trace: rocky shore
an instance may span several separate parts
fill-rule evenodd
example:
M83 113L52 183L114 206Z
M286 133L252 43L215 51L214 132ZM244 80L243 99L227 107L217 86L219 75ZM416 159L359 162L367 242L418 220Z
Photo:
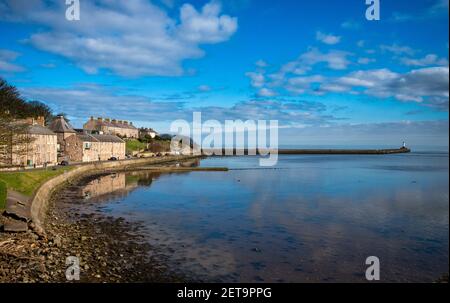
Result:
M183 282L183 278L170 273L166 267L149 257L150 247L139 234L140 225L136 224L132 225L121 218L113 218L91 212L74 212L71 208L71 201L77 201L80 197L67 196L63 188L52 196L45 226L46 234L39 236L31 231L16 234L6 233L0 233L0 282L67 282L66 275L67 268L66 261L67 257L77 257L80 261L80 282ZM68 186L74 186L84 180L78 180Z

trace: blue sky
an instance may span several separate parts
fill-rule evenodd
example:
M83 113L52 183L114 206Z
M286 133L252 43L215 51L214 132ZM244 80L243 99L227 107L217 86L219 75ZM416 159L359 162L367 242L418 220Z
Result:
M157 0L153 1L80 0L81 20L70 22L65 19L65 0L0 0L0 75L18 87L26 97L46 102L57 112L66 112L78 128L90 115L132 120L138 125L153 127L162 132L167 132L171 121L180 118L191 120L192 111L202 111L204 119L278 119L281 126L280 143L287 145L398 145L404 140L416 146L448 146L448 0L381 0L381 21L366 21L364 0L280 1L257 0L199 1Z

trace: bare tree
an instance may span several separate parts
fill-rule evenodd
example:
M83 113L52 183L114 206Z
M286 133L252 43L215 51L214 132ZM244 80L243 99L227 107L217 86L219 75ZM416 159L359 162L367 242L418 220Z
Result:
M29 125L24 122L19 121L14 119L8 112L4 112L0 114L0 165L4 165L9 166L14 164L14 157L20 157L29 154L33 152L31 143L35 140L29 133Z
M32 143L34 139L29 133L29 125L22 120L16 120L37 115L48 115L50 109L41 103L39 102L34 102L28 103L21 97L17 89L13 86L7 83L4 79L0 78L0 165L13 165L14 157L19 157L31 153Z

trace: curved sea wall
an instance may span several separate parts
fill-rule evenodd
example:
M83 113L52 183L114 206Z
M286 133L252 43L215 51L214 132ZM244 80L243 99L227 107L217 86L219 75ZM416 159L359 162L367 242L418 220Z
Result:
M49 180L40 186L32 198L31 203L31 220L33 229L38 233L44 233L44 224L49 201L53 192L66 182L86 174L101 172L107 170L116 170L125 169L139 165L160 164L169 162L186 160L194 158L198 158L198 156L170 156L162 158L151 158L135 159L116 161L102 162L86 164L81 165L63 174Z

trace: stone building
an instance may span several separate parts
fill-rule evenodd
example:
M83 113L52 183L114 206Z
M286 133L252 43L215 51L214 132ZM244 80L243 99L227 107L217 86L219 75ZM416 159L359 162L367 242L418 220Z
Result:
M139 138L139 131L131 122L120 120L105 118L105 119L100 117L96 119L93 117L91 117L90 120L83 125L83 129L90 131L95 131L102 132L106 134L114 135L125 138Z
M151 137L149 138L153 139L159 134L156 131L151 128L140 128L139 131L139 136L142 140L143 139L147 137Z
M63 116L58 116L50 123L49 128L57 135L58 149L57 147L58 153L58 162L65 160L65 156L70 152L68 144L71 144L66 140L77 133L72 127L64 118Z
M38 117L37 119L33 118L17 121L17 123L23 123L29 125L25 136L29 136L31 142L27 143L24 143L24 146L19 146L13 147L13 150L11 160L13 166L36 167L52 166L57 164L57 135L45 126L45 119L42 117Z
M83 162L106 161L113 157L120 159L125 159L125 153L126 151L125 142L117 136L108 134L91 134L86 131L77 132L63 117L57 117L49 127L58 135L58 144L59 148L58 161Z

